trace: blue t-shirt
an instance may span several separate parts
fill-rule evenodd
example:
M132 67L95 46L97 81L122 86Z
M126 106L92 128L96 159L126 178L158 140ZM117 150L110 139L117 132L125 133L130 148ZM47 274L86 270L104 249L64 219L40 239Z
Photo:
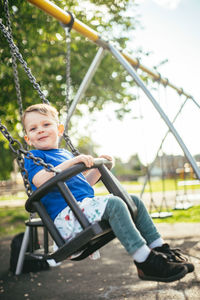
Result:
M94 197L94 191L91 185L87 181L85 177L81 173L66 181L66 183L76 200L81 202L84 198L88 197L90 198ZM54 220L59 213L68 205L57 188L55 188L41 199L42 202L46 208L49 215ZM31 150L31 151L35 157L40 157L46 163L51 163L54 167L67 160L73 158L73 155L68 151L64 149L53 149L49 150ZM36 174L44 168L44 167L36 165L32 159L25 158L25 168L28 172L28 176L33 192L36 188L33 183L32 180L35 175Z

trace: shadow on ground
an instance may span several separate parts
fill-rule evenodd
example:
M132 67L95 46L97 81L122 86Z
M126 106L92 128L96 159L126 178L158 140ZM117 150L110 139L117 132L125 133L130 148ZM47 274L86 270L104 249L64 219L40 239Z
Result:
M10 244L12 238L1 239L0 250L0 299L9 300L34 300L38 299L47 300L60 300L64 299L73 300L90 300L113 299L120 300L131 299L168 300L173 299L177 300L188 299L195 300L200 299L200 237L199 228L200 224L193 224L173 225L159 224L158 227L162 234L170 245L179 247L185 252L189 254L189 260L195 264L195 272L188 274L181 280L171 283L162 283L142 281L138 279L136 269L131 259L124 250L117 240L115 240L101 250L101 258L93 262L89 259L79 262L65 261L58 267L49 270L36 273L23 274L18 276L13 275L8 271L9 266Z

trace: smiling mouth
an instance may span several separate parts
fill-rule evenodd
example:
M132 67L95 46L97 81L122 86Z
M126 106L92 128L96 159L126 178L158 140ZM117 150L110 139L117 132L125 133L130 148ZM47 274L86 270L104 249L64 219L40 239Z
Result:
M49 136L45 136L38 139L40 141L45 139Z

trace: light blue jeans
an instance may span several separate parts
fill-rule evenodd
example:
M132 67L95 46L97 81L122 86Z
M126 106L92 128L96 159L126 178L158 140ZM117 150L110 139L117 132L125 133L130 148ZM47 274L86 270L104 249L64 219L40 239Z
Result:
M137 216L135 221L133 222L131 215L125 202L119 197L115 196L109 198L105 211L101 219L107 220L116 236L127 251L131 255L139 248L145 244L149 245L150 244L157 239L161 237L156 228L142 201L136 196L131 196L132 200L133 200L137 207Z

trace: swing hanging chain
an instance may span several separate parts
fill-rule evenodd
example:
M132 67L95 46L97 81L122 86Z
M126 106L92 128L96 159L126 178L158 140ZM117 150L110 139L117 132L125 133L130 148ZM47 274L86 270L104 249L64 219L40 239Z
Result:
M70 63L71 51L71 30L73 26L75 20L73 14L69 11L67 11L71 18L70 22L68 24L60 23L63 28L64 28L65 32L65 37L67 49L66 52L66 100L65 98L66 106L66 112L68 113L70 102L69 96L70 94L71 80L70 71L71 67Z
M18 47L15 44L12 38L12 36L6 28L2 22L1 18L0 20L0 28L4 36L7 40L11 50L15 56L19 61L23 67L28 77L34 88L38 93L40 98L42 99L43 103L49 104L49 102L45 97L42 91L41 90L40 86L37 82L35 77L32 74L31 70L27 65L26 61L24 60L22 55L19 51Z
M24 166L24 159L21 153L19 152L18 151L17 157L16 157L18 165L20 169L21 174L23 179L25 190L26 188L26 192L28 196L28 197L32 194L32 190L28 177L28 173Z
M23 108L21 92L20 84L19 79L18 71L17 67L16 58L11 47L11 51L12 63L13 71L15 86L16 90L17 100L19 107L20 118L22 119L23 112ZM8 29L8 31L12 40L13 40L12 30L10 18L9 8L8 4L8 0L5 0L4 3L4 10L6 18L6 22Z
M66 39L67 48L66 61L66 111L68 114L70 104L70 100L69 98L70 94L71 80L70 72L71 68L70 60L71 54L71 35L70 33L71 29L65 27ZM63 134L63 137L66 143L69 147L71 151L75 156L80 154L78 150L74 147L67 133L67 125Z
M8 140L10 149L15 153L18 165L19 166L22 177L23 178L24 186L26 190L27 195L30 196L32 193L32 189L30 183L28 179L28 175L27 171L24 167L24 159L21 153L21 152L15 150L14 145L14 144L18 144L19 147L22 148L22 145L17 140L12 138L12 137L9 133L7 129L4 125L1 124L1 119L0 121L0 130L1 132L7 140Z
M9 146L13 153L16 155L18 164L23 178L26 191L29 197L31 195L32 191L30 183L28 179L28 175L27 171L24 166L24 156L25 158L33 160L36 165L43 166L46 171L55 173L56 174L60 173L60 171L56 170L52 164L46 163L40 158L39 157L35 157L30 151L25 150L20 142L12 137L5 126L3 125L2 124L0 119L0 130L1 132L8 141L9 142Z
M56 175L60 171L55 170L54 166L46 163L40 158L35 157L30 151L25 150L19 141L13 138L9 133L6 127L2 124L0 119L0 130L4 136L9 142L10 148L17 157L17 161L21 171L27 193L29 196L31 193L31 186L29 182L27 172L24 167L24 156L28 159L32 159L36 165L40 165L44 167L46 171L50 172L54 172ZM3 34L7 40L10 47L12 56L14 57L13 61L16 65L16 57L22 65L30 81L44 103L49 104L49 101L45 97L41 90L40 85L36 81L35 77L32 75L31 70L27 65L26 61L23 58L18 48L15 44L13 40L11 26L9 13L7 0L5 2L5 10L7 21L8 31L0 18L0 28ZM67 144L71 150L74 155L80 155L79 150L75 149L68 135L64 132L64 137ZM73 25L74 20L73 15L70 23L71 28L67 29L69 33ZM24 114L23 113L22 102L21 100L20 107L20 115ZM18 77L18 73L16 70L15 75L16 73L17 82L19 83ZM70 48L68 47L67 55L70 55ZM70 63L67 68L70 75ZM17 83L18 91L20 91L20 87ZM17 145L19 149L15 149L15 145ZM20 100L21 98L21 92L20 94ZM69 78L68 81L69 83Z
M70 98L69 100L70 95L71 79L70 73L71 67L70 56L71 58L71 35L69 30L65 28L66 38L67 51L66 56L66 111L68 114L70 103Z
M67 145L67 147L68 145L73 155L76 156L80 155L80 151L79 153L78 149L75 148L72 143L67 133L65 132L63 133L63 137Z
M66 39L67 50L66 55L66 96L65 100L66 106L66 112L68 113L70 105L70 98L71 78L70 73L71 67L71 63L70 59L71 55L71 30L73 26L74 22L74 18L72 13L68 11L71 17L71 20L69 24L65 24L61 23L61 24L65 31ZM80 154L80 153L73 145L67 133L68 129L67 125L63 134L63 137L66 143L66 144L70 149L72 153L72 154L76 156Z
M23 110L23 105L21 91L20 83L19 78L18 69L17 65L16 58L12 50L12 48L10 48L10 51L12 60L12 64L14 80L16 92L17 97L17 101L19 109L20 118L22 122ZM8 32L9 32L12 39L13 41L12 29L9 10L8 0L5 0L4 5L4 10L6 18L6 23L8 28ZM24 146L26 150L28 150L28 146L26 142L24 142ZM25 131L24 126L24 124L23 127L23 131ZM21 164L21 163L19 164L18 162L19 168ZM23 122L21 123L23 124Z

